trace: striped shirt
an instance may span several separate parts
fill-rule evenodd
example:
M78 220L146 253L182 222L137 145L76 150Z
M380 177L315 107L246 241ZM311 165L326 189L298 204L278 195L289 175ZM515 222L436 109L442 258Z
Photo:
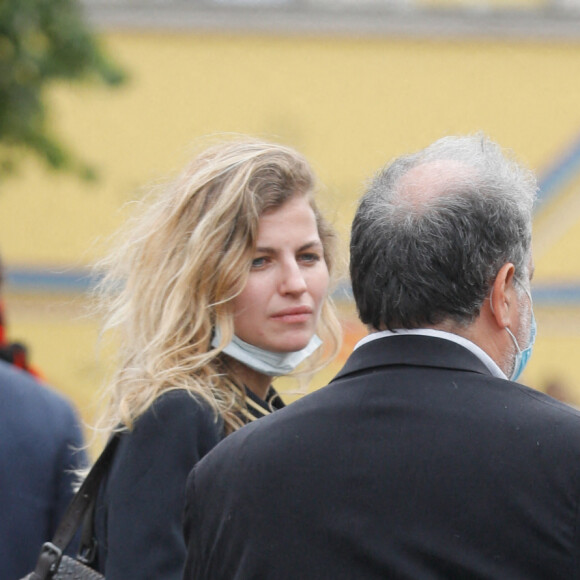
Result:
M241 417L245 423L247 423L268 415L284 407L285 405L282 399L275 389L270 385L265 400L261 399L246 387L245 390L245 397L246 407L241 410ZM243 396L241 392L239 394Z

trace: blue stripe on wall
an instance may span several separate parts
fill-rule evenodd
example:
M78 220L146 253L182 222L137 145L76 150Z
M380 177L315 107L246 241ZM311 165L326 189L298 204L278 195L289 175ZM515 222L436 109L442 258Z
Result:
M555 162L539 179L538 207L544 204L566 186L566 184L580 173L580 136Z
M65 292L83 292L88 290L94 281L89 271L78 269L57 270L33 268L11 268L6 270L6 289L10 291L19 292L44 292L48 291Z
M535 304L543 306L569 306L576 307L580 306L580 282L572 282L564 284L558 284L546 285L535 284L532 289L532 296Z

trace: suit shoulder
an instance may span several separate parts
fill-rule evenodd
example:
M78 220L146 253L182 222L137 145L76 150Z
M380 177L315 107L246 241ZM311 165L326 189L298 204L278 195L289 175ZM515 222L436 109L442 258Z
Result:
M57 424L77 422L75 409L73 404L68 398L54 390L51 386L40 382L29 374L0 360L0 413L13 414L25 420L30 417L30 421L38 420L43 423L53 422Z
M188 392L184 390L172 390L160 395L143 415L139 416L132 430L124 434L118 455L122 455L126 452L133 454L142 452L146 455L153 453L189 453L193 450L201 456L217 444L222 437L223 425L221 419L206 402L194 397Z
M307 425L311 425L317 419L311 415L322 408L315 400L311 403L309 395L271 414L251 422L242 427L222 440L196 467L203 471L216 469L220 470L233 468L238 461L249 461L248 465L253 461L261 462L261 458L279 455L280 449L287 449L288 443L291 447L294 440L301 437L301 433L307 430Z
M157 397L157 398L150 407L137 421L136 428L140 426L155 424L169 424L178 425L182 423L194 423L213 430L214 426L220 423L219 417L206 401L199 397L183 389L174 389L166 392Z
M519 392L528 402L527 406L531 409L535 409L540 416L548 416L558 420L561 423L580 429L580 409L558 400L544 393L521 384L516 384Z

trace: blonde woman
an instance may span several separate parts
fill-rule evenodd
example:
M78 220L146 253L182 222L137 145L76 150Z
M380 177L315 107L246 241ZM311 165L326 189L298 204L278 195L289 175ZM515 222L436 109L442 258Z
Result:
M330 275L335 265L335 235L318 210L313 197L314 177L306 159L289 147L248 139L214 145L193 160L177 179L159 193L128 226L122 240L108 259L100 293L108 312L106 328L120 330L119 368L110 387L110 401L105 419L108 432L121 431L121 439L108 477L101 487L94 514L94 529L98 552L95 566L110 580L181 579L186 550L182 532L182 512L186 477L196 462L226 435L284 405L271 385L272 378L299 369L315 370L325 364L339 349L340 329L328 293Z

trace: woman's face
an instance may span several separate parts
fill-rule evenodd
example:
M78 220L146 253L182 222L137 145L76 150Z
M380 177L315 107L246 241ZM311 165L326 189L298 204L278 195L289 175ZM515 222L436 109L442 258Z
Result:
M322 305L328 290L329 275L313 211L304 195L296 195L279 208L263 214L259 221L257 245L248 280L244 289L234 300L234 330L239 339L269 351L280 352L298 351L306 346L315 332Z

